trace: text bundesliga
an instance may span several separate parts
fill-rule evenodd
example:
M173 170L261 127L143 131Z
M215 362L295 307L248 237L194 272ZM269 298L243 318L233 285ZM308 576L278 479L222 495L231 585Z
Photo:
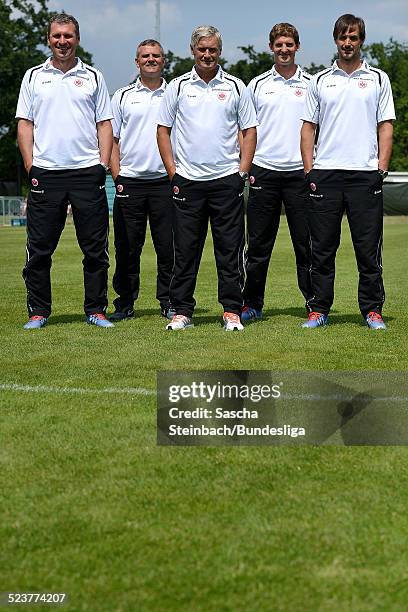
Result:
M185 436L198 437L202 436L225 437L236 437L240 436L249 437L285 436L294 438L300 436L305 436L305 429L301 427L294 427L286 424L280 427L273 427L269 425L265 425L261 427L251 426L247 426L243 424L236 424L234 425L225 425L217 427L211 427L203 425L196 426L196 425L185 426L177 425L169 425L168 435L172 436Z

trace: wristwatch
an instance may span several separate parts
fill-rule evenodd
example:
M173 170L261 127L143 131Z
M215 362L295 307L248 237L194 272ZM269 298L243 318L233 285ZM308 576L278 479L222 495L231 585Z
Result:
M239 171L239 174L242 180L244 181L248 180L249 176L249 173L244 171Z
M387 170L384 170L379 168L378 171L378 172L383 180L385 180L387 178L388 174L389 174Z
M103 167L107 173L108 169L109 171L109 165L103 164L105 163L100 162L100 165L103 166Z

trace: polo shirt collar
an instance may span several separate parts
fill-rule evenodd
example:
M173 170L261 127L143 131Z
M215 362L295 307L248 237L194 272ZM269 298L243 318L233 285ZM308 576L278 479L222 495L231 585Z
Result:
M369 66L366 60L362 58L362 63L360 67L355 70L352 74L358 73L361 72L365 72L369 73ZM332 73L337 72L343 73L347 74L338 66L337 60L335 60L332 66Z
M273 65L271 73L274 80L295 81L299 81L301 80L302 70L300 66L298 66L294 75L288 79L286 79L276 70L275 65Z
M82 60L78 57L77 56L77 61L75 65L66 73L64 74L76 73L81 72L86 73L86 70ZM44 70L60 70L56 68L55 68L52 63L52 57L50 57L44 62L43 66Z
M224 72L221 66L219 65L218 64L218 69L216 74L210 82L218 80L218 81L223 82L224 80ZM191 81L195 82L200 81L205 82L198 74L195 68L195 66L194 65L191 71L190 80Z
M159 91L163 91L167 88L167 83L163 77L161 79L161 84L159 88L155 90L152 90L143 84L139 76L136 80L135 85L136 92L137 91L145 90L149 92Z

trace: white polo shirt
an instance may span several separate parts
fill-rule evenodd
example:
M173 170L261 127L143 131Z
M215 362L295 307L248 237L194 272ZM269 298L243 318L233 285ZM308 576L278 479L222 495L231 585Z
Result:
M157 130L156 120L161 101L166 87L166 82L162 79L161 87L153 91L143 85L139 77L134 84L117 90L112 98L112 107L113 117L112 124L114 137L119 139L120 149L120 176L131 177L149 180L161 178L167 175L158 150L156 134Z
M299 67L290 79L286 79L274 68L256 77L249 83L248 88L256 111L259 124L257 131L257 145L253 163L269 170L286 171L299 170L303 168L300 150L300 133L307 90L311 77Z
M98 164L100 160L96 124L101 121L111 119L112 115L109 95L102 75L96 68L85 65L79 57L75 66L65 73L53 66L49 57L44 63L28 70L23 77L17 106L16 117L32 121L34 125L34 137L33 164L37 167L54 170L83 168Z
M188 73L171 81L164 94L157 121L161 125L173 128L175 144L173 150L178 174L186 178L199 181L215 179L235 173L239 168L239 154L238 131L253 127L258 124L254 107L244 83L239 79L230 75L219 66L216 76L208 83L201 79L194 68Z
M303 119L312 123L319 124L320 128L314 165L315 169L372 170L378 169L378 157L377 124L383 121L396 119L391 87L388 76L382 70L370 67L364 59L360 68L349 75L338 67L335 61L332 67L313 76L308 91Z

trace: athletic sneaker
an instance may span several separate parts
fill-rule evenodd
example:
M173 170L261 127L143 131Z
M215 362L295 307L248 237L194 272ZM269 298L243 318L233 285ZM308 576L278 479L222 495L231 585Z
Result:
M239 315L229 312L224 312L223 318L224 324L224 330L229 331L242 331L244 328L241 322Z
M110 327L114 327L113 323L110 322L103 313L95 313L88 316L87 317L87 323L93 325L100 327L106 328Z
M118 310L117 310L109 316L109 320L113 322L116 322L131 318L133 318L135 313L134 312L133 308L129 308L122 311Z
M374 311L370 312L369 312L365 319L367 324L370 329L387 329L386 325L382 318L381 314L378 313Z
M324 326L328 324L328 315L323 314L318 312L310 312L308 316L308 320L301 325L302 328L315 328L320 326Z
M171 306L169 307L165 307L161 306L161 315L165 318L172 320L176 314L176 311Z
M29 321L22 327L25 329L39 329L45 326L48 320L46 317L37 315L29 318Z
M194 327L194 325L192 321L192 318L190 318L184 315L179 315L175 314L172 319L170 323L166 326L166 330L180 330L188 328Z
M241 311L241 320L246 322L249 321L262 319L263 313L262 315L262 310L258 310L247 305L244 305L244 306Z

